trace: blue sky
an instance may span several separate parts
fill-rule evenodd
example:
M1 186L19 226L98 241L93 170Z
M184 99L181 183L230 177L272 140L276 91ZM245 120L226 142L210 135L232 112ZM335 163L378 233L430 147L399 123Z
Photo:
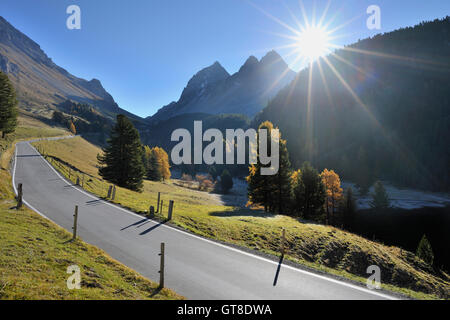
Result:
M111 93L121 107L141 116L150 116L164 105L178 99L188 80L199 70L218 60L230 73L235 73L250 55L260 58L270 50L293 42L277 34L293 35L290 31L263 13L259 8L292 27L296 25L290 11L302 22L302 16L298 0L81 0L0 0L0 14L18 29L37 42L53 61L73 74L89 80L95 78L100 80L107 91ZM421 1L409 0L332 0L325 21L336 15L330 28L350 22L336 32L340 37L333 42L342 46L379 33L417 24L421 21L444 17L450 13L450 1L434 0ZM81 8L81 30L67 30L66 25L66 8L74 3ZM368 30L366 26L366 8L374 4L381 8L381 30ZM314 1L303 0L307 16L311 17L314 10ZM328 0L316 0L317 17L323 12ZM278 49L281 55L286 56L292 49ZM286 61L290 64L295 60L295 56L287 56ZM290 65L294 70L298 71L301 65Z

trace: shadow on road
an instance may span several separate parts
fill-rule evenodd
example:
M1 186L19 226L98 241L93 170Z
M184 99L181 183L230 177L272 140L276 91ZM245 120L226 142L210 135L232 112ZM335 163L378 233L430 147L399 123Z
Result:
M143 224L147 222L149 220L145 218L146 219L143 219L127 226L121 229L120 231L126 230L127 229L133 226L138 226L139 224Z
M35 157L39 157L42 155L38 154L40 155L17 155L17 158L22 158Z
M93 206L101 204L102 200L100 199L95 200L87 201L86 204L88 206Z
M280 258L279 262L275 276L273 284L273 286L276 286L278 279L282 263L284 258L284 254L282 254Z
M165 224L170 220L167 219L150 228L140 233L139 235L144 235L148 233Z

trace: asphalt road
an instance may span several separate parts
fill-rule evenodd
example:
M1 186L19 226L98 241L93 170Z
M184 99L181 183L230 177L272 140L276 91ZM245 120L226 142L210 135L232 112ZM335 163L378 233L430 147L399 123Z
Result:
M72 185L60 176L40 155L28 142L17 143L13 174L13 184L23 183L24 202L29 207L67 230L71 231L73 223L73 214L75 205L79 205L78 234L83 240L101 248L114 258L148 278L155 281L159 280L159 259L160 243L165 242L166 249L165 264L165 286L190 299L355 299L393 299L393 297L376 290L372 290L308 271L284 265L280 266L277 283L274 287L274 280L279 266L277 262L207 240L163 224L146 219L131 212L105 202Z

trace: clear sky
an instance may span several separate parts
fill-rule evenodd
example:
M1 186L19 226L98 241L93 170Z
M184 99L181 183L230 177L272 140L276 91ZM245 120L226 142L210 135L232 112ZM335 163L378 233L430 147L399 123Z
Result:
M296 28L294 16L303 23L302 13L299 0L96 0L0 0L0 14L18 29L37 42L53 61L76 76L87 79L98 78L122 108L144 117L151 115L164 105L178 99L188 80L201 69L218 61L231 73L235 73L250 55L260 58L269 50L276 49L297 72L303 65L293 64L295 56L287 56L292 49L278 48L293 42L289 39L279 35L294 35L276 20ZM421 21L444 17L450 13L450 0L331 0L324 23L335 17L329 28L345 25L335 33L341 37L334 40L335 44L344 45L376 34L414 25ZM81 30L68 30L66 26L66 8L74 3L81 8ZM378 5L381 9L381 30L367 30L366 21L369 16L366 12L368 5ZM315 8L319 19L329 0L302 0L307 16L311 18Z

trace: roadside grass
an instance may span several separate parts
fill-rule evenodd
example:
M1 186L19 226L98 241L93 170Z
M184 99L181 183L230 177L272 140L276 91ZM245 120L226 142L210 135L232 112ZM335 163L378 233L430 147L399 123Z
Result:
M450 291L450 279L447 274L434 270L412 253L396 247L390 247L332 227L320 225L286 216L267 214L259 210L226 206L222 205L210 194L181 187L170 181L159 183L144 180L144 191L140 193L117 187L116 198L113 202L141 214L148 213L150 204L156 208L158 191L164 203L164 209L156 215L158 220L164 220L167 215L167 206L170 199L175 201L173 220L169 223L202 236L272 255L279 256L281 230L286 228L287 244L286 259L314 269L365 284L368 276L366 271L369 266L376 265L381 269L382 288L418 299L448 299ZM79 178L85 190L105 199L110 185L99 177L96 156L101 150L80 137L74 139L54 141L40 141L33 144L60 173L74 183Z
M27 123L20 123L16 133L5 140L0 140L2 148L0 156L2 164L0 173L0 299L29 299L33 300L74 299L87 299L91 300L104 299L183 299L179 295L168 289L159 290L157 284L141 276L113 259L101 250L78 239L72 242L70 233L25 207L19 210L14 209L16 202L8 169L11 157L14 153L14 144L19 139L31 139L48 136L67 135L67 131L61 129L49 127L42 123L27 119ZM67 268L72 265L79 266L81 273L81 290L68 290L66 282L70 275L66 273Z

